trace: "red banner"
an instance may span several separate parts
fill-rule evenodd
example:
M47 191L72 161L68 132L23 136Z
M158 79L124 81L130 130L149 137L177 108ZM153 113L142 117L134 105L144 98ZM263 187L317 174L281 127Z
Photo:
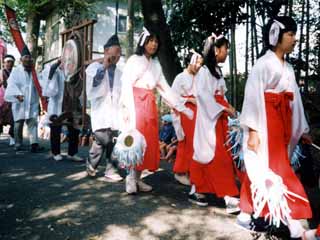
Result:
M6 5L5 6L5 10L10 30L11 33L16 46L20 52L20 54L25 45L25 43L22 37L21 33L19 29L19 26L16 20L16 16L15 11ZM36 88L37 92L41 99L42 110L47 112L47 103L46 99L42 96L42 92L39 81L38 80L36 72L34 66L32 69L32 75L34 84Z

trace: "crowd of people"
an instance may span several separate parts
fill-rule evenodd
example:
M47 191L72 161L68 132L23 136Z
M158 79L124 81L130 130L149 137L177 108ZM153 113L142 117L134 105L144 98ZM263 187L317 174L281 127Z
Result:
M185 60L185 69L175 79L171 88L166 81L157 57L161 43L158 35L144 28L138 42L136 53L128 59L122 72L117 66L121 53L121 47L117 36L113 35L104 46L104 60L92 62L86 69L86 93L91 106L91 120L93 140L86 163L87 176L95 177L101 160L106 157L105 179L109 182L117 182L124 179L119 173L120 164L112 153L119 134L135 129L143 136L145 144L141 161L128 167L125 179L125 191L129 194L152 191L153 187L144 182L141 177L143 170L156 171L159 167L160 160L174 161L173 170L175 177L180 183L190 186L188 201L203 207L208 205L207 195L212 194L224 200L227 213L238 213L236 223L239 227L252 231L261 231L253 219L264 217L269 224L279 227L281 223L288 226L291 239L320 239L320 228L306 231L298 220L312 218L312 213L308 198L299 179L290 165L290 157L299 140L308 145L312 142L293 68L286 60L285 55L293 51L296 42L295 35L298 27L292 18L283 16L270 20L265 40L266 51L255 64L246 83L242 110L239 119L243 132L242 151L245 168L240 170L235 165L228 141L228 119L237 117L235 109L228 101L226 96L227 88L220 66L227 59L229 42L225 36L213 34L206 39L201 54L191 50ZM39 99L31 78L30 69L32 63L30 54L25 48L21 55L22 64L11 70L15 59L10 55L4 58L5 66L0 84L5 89L4 100L0 108L1 120L5 111L13 114L13 119L1 122L0 126L10 124L10 144L14 144L16 151L22 147L22 128L25 121L28 127L32 152L40 152L36 131ZM51 150L55 161L61 160L60 147L61 124L54 121L62 112L64 81L63 64L59 61L51 66L43 85L43 95L49 99L48 122L50 129ZM79 129L72 125L68 125L69 139L68 155L75 160L82 160L77 156ZM164 101L171 108L171 113L161 117L162 125L159 132L158 112L155 91L159 93ZM127 148L131 147L135 137L126 138Z

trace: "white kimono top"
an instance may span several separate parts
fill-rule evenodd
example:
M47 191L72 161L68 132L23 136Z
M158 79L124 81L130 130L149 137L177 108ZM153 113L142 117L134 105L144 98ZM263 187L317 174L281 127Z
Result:
M133 87L148 89L150 90L157 89L157 90L163 98L166 103L172 108L174 108L179 111L183 111L192 118L192 111L184 106L184 102L182 102L178 95L174 93L168 84L163 74L161 66L157 58L153 58L149 59L144 55L140 56L136 55L132 55L128 60L124 68L122 78L123 88L121 97L122 111L122 119L129 117L128 123L123 121L121 129L126 130L135 129L136 125L135 107L134 104Z
M294 71L291 65L286 62L282 64L273 51L269 50L265 55L258 59L250 74L245 87L245 93L242 111L240 117L240 123L244 130L244 135L243 146L245 151L247 149L248 133L248 127L258 132L260 143L257 153L260 163L261 169L268 169L269 160L268 157L268 143L267 122L264 93L269 92L277 93L284 92L293 92L295 98L289 103L292 110L292 134L288 149L290 158L294 148L298 142L303 133L307 133L309 129L305 116L299 89L296 82ZM243 156L246 160L246 155Z
M19 65L12 71L8 80L8 85L5 94L5 100L8 102L12 102L12 110L14 121L25 119L36 118L38 117L39 107L39 97L33 82L31 71L29 74L26 70L25 72L23 65ZM19 95L24 96L24 102L18 102L20 101L15 97Z
M64 92L65 82L65 76L63 71L58 67L53 75L51 80L48 79L50 68L49 66L49 68L45 68L41 75L42 80L43 84L43 96L48 97L49 97L49 101L48 105L47 114L48 118L52 115L57 115L59 116L62 112L62 108Z
M184 71L177 75L172 85L172 89L176 94L180 96L182 102L186 103L186 98L183 97L186 96L196 96L195 81L195 76L191 74L185 69ZM180 114L177 114L173 111L171 111L172 121L173 119L173 125L175 129L176 135L178 140L181 141L183 140L185 136L184 131L181 124L181 119Z
M215 101L215 94L224 95L227 90L225 81L223 77L216 79L210 72L208 68L205 66L201 67L196 77L195 84L196 92L197 112L195 130L193 143L194 145L194 152L193 159L199 163L206 164L212 161L214 157L216 144L216 136L215 129L216 123L218 119L221 115L225 108L225 107ZM216 69L219 71L221 69Z
M87 67L86 72L86 91L87 97L91 104L91 121L93 133L95 130L110 128L114 130L119 130L120 126L120 101L121 90L122 86L121 79L122 72L117 68L115 70L112 92L110 88L109 81L108 70L105 71L104 78L100 84L94 87L93 84L93 80L96 75L98 68L102 66L102 63L94 62Z

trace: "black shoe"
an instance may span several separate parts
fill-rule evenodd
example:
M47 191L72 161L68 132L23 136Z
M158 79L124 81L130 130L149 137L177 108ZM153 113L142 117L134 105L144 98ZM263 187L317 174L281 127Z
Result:
M251 233L258 233L267 232L269 225L265 222L262 223L261 221L251 218L251 220L245 221L240 221L237 217L236 226L237 226L242 229L247 231Z
M188 197L188 201L199 206L208 206L208 203L205 196L203 196L197 193L193 193L195 194L189 194Z
M34 143L36 144L31 144L31 148L30 152L33 153L38 153L43 152L45 148L44 147L40 147L38 143Z

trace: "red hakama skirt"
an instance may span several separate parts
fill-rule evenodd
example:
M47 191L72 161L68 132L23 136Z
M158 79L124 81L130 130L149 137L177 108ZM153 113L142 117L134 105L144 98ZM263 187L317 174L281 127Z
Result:
M230 196L235 196L239 194L239 192L235 180L235 176L232 157L230 152L227 151L227 146L224 145L227 140L228 122L228 115L225 111L218 119L215 127L216 139L216 145L214 158L207 164L202 164L193 160L191 161L190 170L190 179L191 183L195 185L197 193L211 193L215 194L219 197ZM227 107L228 105L223 96L219 95L215 95L216 101L220 104Z
M146 169L152 171L156 171L159 167L160 160L160 156L158 136L159 132L158 127L158 116L155 96L152 90L141 88L133 87L133 91L135 107L136 119L136 129L145 137L147 146L146 150L142 164L137 166L135 170L141 171Z
M301 183L291 167L288 155L288 144L291 138L292 114L289 103L293 98L293 93L282 93L278 94L274 93L265 93L265 102L267 121L269 160L269 167L273 172L282 177L283 183L287 186L288 190L302 197L308 199ZM291 217L294 219L306 219L312 217L312 212L309 203L290 195L291 199L287 198L289 208L291 209ZM250 180L246 174L241 188L240 207L242 211L249 213L253 213L253 207L250 186ZM264 216L269 212L266 206L261 215Z
M189 119L186 115L182 114L180 114L181 120L181 124L185 134L185 138L181 141L178 142L177 151L176 157L173 169L173 172L178 173L189 173L189 170L191 162L193 158L194 149L193 148L193 139L195 126L196 114L197 109L195 104L188 102L184 105L189 108L194 112L194 116L192 120ZM193 96L188 96L191 97Z

